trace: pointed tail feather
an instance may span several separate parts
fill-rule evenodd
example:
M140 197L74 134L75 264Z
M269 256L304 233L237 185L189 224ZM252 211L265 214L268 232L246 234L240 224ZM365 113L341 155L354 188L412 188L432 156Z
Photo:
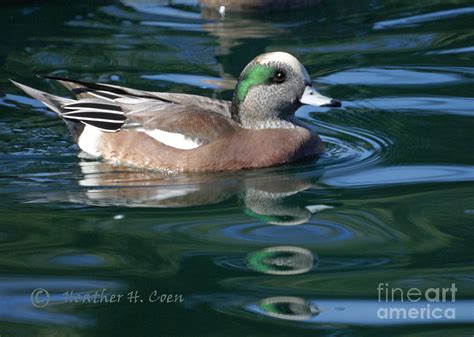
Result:
M10 79L11 82L27 94L32 97L39 101L58 114L61 115L62 112L61 107L66 104L74 103L75 101L71 99L63 98L58 96L52 95L47 93L16 82Z
M66 123L75 138L77 138L77 132L82 132L82 125L91 125L105 132L116 132L120 130L126 119L125 115L119 105L99 99L84 99L76 100L55 96L19 83L11 80L12 83L29 95L41 102L59 115Z
M79 98L83 98L94 97L110 101L122 98L133 97L153 99L158 99L161 101L168 103L172 103L172 101L152 93L145 91L134 89L108 84L88 82L55 76L45 75L36 75L39 77L58 81L62 85L68 89Z

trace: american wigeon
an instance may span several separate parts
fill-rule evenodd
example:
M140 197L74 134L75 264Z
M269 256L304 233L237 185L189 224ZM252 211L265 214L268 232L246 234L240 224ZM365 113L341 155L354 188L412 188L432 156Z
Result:
M88 154L108 161L150 169L169 171L219 171L269 167L315 156L323 152L324 146L319 136L296 119L295 112L302 104L338 107L341 103L321 95L313 88L309 75L303 65L292 55L282 52L274 52L259 55L245 67L236 86L232 102L188 94L149 92L107 84L91 83L49 76L44 77L57 80L75 95L76 99L58 97L15 82L18 87L53 110L63 119L80 148Z

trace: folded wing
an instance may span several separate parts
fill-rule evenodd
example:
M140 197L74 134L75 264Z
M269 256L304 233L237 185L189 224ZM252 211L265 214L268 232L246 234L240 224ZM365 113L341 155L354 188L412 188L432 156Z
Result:
M127 129L145 133L159 141L167 145L183 149L189 149L206 144L222 138L236 130L240 126L230 118L230 102L195 95L151 92L138 90L107 84L93 83L48 76L44 78L54 79L70 90L75 95L77 100L63 99L22 85L16 84L29 94L43 102L55 111L68 125L76 123L93 126L105 132L116 132L122 129Z

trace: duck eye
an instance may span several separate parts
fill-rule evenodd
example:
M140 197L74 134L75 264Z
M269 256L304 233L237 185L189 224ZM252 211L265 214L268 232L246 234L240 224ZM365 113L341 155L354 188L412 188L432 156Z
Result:
M285 74L281 71L277 71L279 72L276 72L272 79L273 82L276 83L283 83L285 80Z

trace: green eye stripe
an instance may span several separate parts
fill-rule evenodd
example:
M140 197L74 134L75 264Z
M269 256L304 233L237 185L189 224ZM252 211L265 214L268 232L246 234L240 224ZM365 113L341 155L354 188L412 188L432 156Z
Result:
M257 85L264 83L273 75L274 69L271 67L258 64L255 64L248 69L244 75L243 79L239 83L236 89L237 99L240 103L244 100L250 88Z

